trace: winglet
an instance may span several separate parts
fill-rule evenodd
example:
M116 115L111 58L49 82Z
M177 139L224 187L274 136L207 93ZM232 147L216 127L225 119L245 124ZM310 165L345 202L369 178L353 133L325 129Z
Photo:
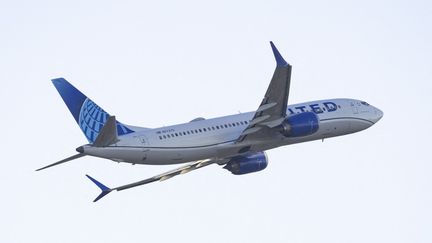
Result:
M95 179L88 175L85 175L93 182L102 190L101 195L100 193L96 199L95 198L93 202L96 202L106 195L112 191L113 190L109 188L101 183Z
M279 52L275 45L274 45L272 41L270 41L271 47L277 63L277 66L285 67L289 65L284 59L280 53Z

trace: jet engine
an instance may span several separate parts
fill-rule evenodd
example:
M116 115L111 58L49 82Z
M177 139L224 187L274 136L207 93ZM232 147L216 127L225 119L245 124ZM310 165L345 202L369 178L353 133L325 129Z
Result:
M259 152L255 153L252 153L232 158L223 168L229 170L232 174L237 175L241 175L260 171L266 168L268 163L267 157L265 153L266 152Z
M289 137L300 137L310 135L314 133L318 130L319 126L319 119L317 115L313 112L304 112L302 113L296 114L288 116L280 126L280 131L284 136Z

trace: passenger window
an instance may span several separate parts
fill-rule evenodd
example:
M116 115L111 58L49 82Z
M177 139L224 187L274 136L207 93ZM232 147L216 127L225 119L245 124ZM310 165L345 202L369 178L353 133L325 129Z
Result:
M244 124L242 120L240 123L242 126Z
M170 134L168 134L167 137L170 138Z
M224 127L227 128L229 127L225 124Z
M232 123L232 126L235 127L235 123Z
M183 135L186 135L186 132L183 132Z
M239 126L240 125L239 122L236 122L236 125Z
M195 129L195 133L198 133L198 131L199 130Z
M159 136L160 141L162 138L162 136Z
M200 134L202 131L200 128L199 130Z
M176 132L175 134L176 138L178 135Z
M163 135L163 138L166 139L166 135Z
M219 126L216 126L216 129L219 129Z
M203 131L206 132L206 128L203 128Z

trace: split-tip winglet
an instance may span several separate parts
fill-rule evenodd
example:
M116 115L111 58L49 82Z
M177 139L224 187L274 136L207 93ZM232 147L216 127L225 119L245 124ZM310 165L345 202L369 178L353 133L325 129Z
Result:
M277 63L277 66L286 67L289 65L284 59L272 41L270 41L271 47Z
M112 191L113 190L109 188L100 182L88 175L85 175L93 182L102 190L101 194L99 194L99 195L96 199L95 198L93 202L96 202L106 195Z

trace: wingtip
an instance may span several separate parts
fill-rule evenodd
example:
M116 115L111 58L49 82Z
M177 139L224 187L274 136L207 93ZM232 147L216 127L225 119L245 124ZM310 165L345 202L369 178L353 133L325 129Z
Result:
M105 196L113 190L111 189L95 179L88 175L85 176L88 178L99 187L102 191L93 201L94 202L96 202Z
M35 170L36 172L39 171L44 170L53 166L58 165L56 164L51 164L46 166L45 166Z
M51 79L52 83L61 82L67 81L62 77L57 77L59 78L55 78Z
M272 41L270 41L270 43L275 59L277 63L277 66L280 66L285 67L290 65L284 60L284 59Z

